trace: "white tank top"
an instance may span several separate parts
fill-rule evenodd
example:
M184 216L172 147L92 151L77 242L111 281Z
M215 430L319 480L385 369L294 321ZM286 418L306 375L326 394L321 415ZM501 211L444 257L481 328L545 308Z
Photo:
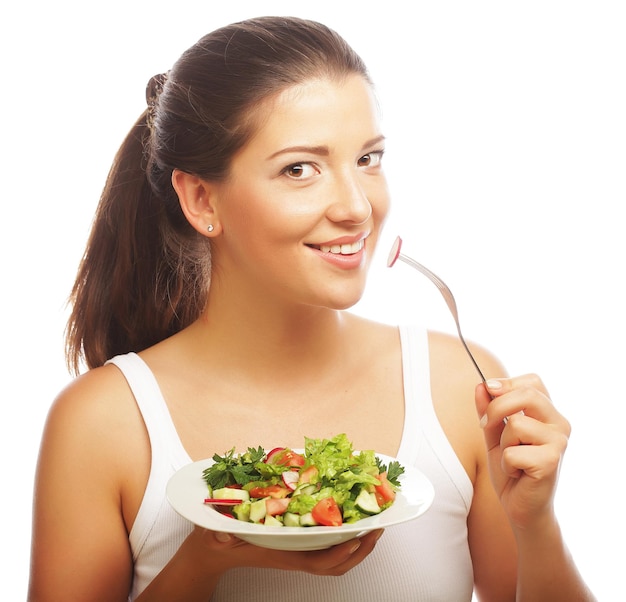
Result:
M299 572L245 568L230 570L222 576L210 602L321 602L414 602L419 601L468 602L472 599L473 573L467 538L467 518L473 495L471 482L445 436L433 409L430 388L427 331L410 327L400 327L405 401L405 421L398 459L403 464L416 466L431 480L435 489L434 503L426 514L416 520L386 529L374 550L362 563L341 577L321 577ZM151 441L152 459L150 476L140 508L129 537L134 563L134 577L129 599L133 601L168 562L193 528L171 508L165 497L166 483L175 471L191 461L178 436L160 389L151 371L138 355L130 353L110 359L123 373L129 384L143 417Z

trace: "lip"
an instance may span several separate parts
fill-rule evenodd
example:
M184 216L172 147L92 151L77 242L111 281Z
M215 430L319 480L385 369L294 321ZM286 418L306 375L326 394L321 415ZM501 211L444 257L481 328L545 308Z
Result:
M340 245L345 244L352 244L361 240L365 239L369 236L369 232L362 232L352 236L345 236L339 237L335 239L314 244L312 242L307 246L313 246L317 247L326 246Z
M311 251L318 255L320 258L334 266L343 270L351 270L360 268L364 265L366 254L366 249L365 240L369 234L368 232L350 236L343 236L317 245L307 244ZM321 246L328 247L337 245L352 244L360 241L364 241L361 247L357 252L348 255L344 255L336 253L325 252L320 249Z

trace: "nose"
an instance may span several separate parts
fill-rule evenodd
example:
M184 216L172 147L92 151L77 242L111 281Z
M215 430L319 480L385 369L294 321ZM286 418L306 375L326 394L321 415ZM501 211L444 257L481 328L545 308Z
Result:
M334 199L327 211L327 215L330 220L336 222L349 222L355 225L359 225L368 221L372 214L372 206L369 200L366 190L357 174L344 174L337 178L335 190L332 192Z

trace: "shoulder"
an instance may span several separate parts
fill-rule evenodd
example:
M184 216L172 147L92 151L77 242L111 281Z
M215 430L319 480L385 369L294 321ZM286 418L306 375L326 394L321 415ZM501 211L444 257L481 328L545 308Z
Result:
M91 370L75 379L61 391L54 401L49 414L49 421L62 425L67 422L79 421L83 424L101 424L106 428L120 421L121 415L133 411L132 394L122 373L116 366L110 364Z
M141 456L141 449L145 447L146 437L142 419L132 394L122 373L114 365L106 365L81 375L69 384L55 399L48 414L41 451L62 457L79 457L105 471L123 463L129 452Z
M473 483L475 482L477 472L485 460L484 441L475 407L474 396L476 387L481 381L480 377L461 342L457 336L436 332L428 332L430 362L430 371L432 398L436 414L447 437ZM497 358L485 348L472 342L468 343L473 355L486 378L506 376L505 369Z
M111 599L128 591L132 570L132 561L127 538L149 473L150 449L143 422L124 377L114 365L107 365L84 374L73 381L58 395L49 412L42 439L35 483L31 593L38 599L60 598L69 599L86 599L106 590Z
M453 375L455 383L462 385L470 381L477 383L476 378L480 379L472 362L458 336L439 332L429 331L428 336L431 361L431 369L435 377L441 376L441 372L446 372L447 380ZM468 341L468 346L486 378L495 377L504 377L506 372L503 366L496 356L484 347L472 341Z

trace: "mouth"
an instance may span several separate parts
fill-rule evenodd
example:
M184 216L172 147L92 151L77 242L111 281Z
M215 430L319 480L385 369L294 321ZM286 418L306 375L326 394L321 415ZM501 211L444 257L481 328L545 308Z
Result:
M348 243L328 245L317 245L311 244L307 246L320 251L324 253L328 253L340 255L353 255L363 249L364 245L364 239L362 239L352 243Z

